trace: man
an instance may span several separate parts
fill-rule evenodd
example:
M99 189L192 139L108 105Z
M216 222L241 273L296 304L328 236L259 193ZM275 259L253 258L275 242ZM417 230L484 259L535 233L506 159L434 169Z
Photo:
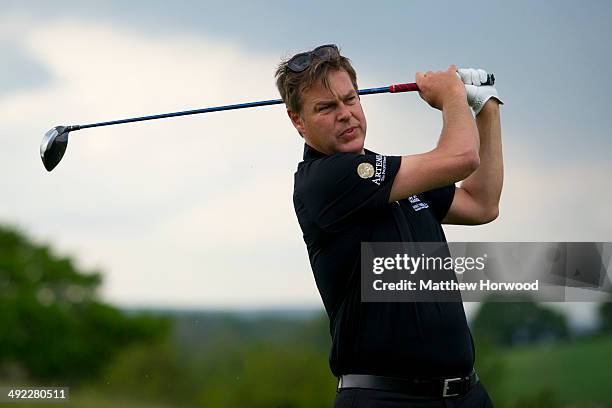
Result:
M294 56L280 64L276 72L277 85L293 125L305 141L304 157L295 174L294 203L317 285L330 320L332 347L329 358L331 370L340 379L334 407L458 407L493 406L473 367L476 357L462 302L361 302L360 275L360 242L446 242L440 223L483 225L497 217L502 184L501 135L497 91L491 86L478 86L487 79L483 70L460 70L461 81L453 65L446 71L415 74L421 98L434 108L442 111L443 128L436 148L426 153L402 156L384 156L364 149L367 126L357 90L356 74L348 59L340 54L336 45L327 45ZM476 114L474 120L468 101Z

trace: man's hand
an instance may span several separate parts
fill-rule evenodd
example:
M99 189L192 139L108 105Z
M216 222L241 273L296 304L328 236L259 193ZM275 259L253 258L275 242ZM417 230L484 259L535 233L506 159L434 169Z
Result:
M407 198L412 195L451 184L465 179L477 169L479 165L478 149L479 145L478 131L475 120L468 105L465 87L457 75L455 66L451 65L446 71L438 72L416 73L416 80L420 90L419 94L423 100L433 107L442 110L443 125L439 140L435 148L428 152L420 154L403 156L389 195L389 202Z
M437 109L442 110L445 104L458 99L466 100L466 90L462 83L457 77L456 73L457 69L453 64L445 71L441 71L435 72L429 71L424 74L420 72L416 72L416 82L420 90L418 95L431 106Z
M475 115L478 115L485 104L491 97L496 98L500 104L504 104L499 97L495 86L481 85L487 81L487 74L485 70L468 68L466 69L458 69L457 74L465 85L467 96L468 104L474 111Z

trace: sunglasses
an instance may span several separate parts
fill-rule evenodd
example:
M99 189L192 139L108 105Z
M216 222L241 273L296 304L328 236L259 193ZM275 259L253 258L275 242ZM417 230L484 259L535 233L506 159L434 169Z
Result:
M315 56L317 59L328 61L333 56L339 55L339 51L336 45L332 44L326 44L318 47L311 51L297 54L290 59L287 64L288 69L295 73L300 73L309 68Z

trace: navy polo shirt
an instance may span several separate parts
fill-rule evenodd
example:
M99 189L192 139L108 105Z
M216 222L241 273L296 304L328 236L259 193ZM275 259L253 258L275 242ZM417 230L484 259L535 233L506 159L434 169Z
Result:
M366 150L364 155L349 153L338 153L328 157L305 144L303 161L299 163L295 176L293 197L295 209L307 248L316 283L329 318L332 347L329 358L331 371L337 376L344 374L366 374L405 377L444 377L466 375L472 370L474 359L473 344L462 302L361 302L360 271L360 242L447 242L440 223L445 216L453 200L455 187L451 185L422 193L393 203L388 202L392 185L401 163L400 156L385 156Z

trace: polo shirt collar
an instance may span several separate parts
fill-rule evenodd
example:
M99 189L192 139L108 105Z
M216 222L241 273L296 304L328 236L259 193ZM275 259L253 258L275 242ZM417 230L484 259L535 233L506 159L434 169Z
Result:
M305 143L304 148L303 161L310 160L321 158L327 156Z
M322 153L305 143L304 146L304 150L303 159L304 161L317 159L320 158L325 157L327 156L323 153ZM376 153L364 148L364 152L367 154L376 154Z

